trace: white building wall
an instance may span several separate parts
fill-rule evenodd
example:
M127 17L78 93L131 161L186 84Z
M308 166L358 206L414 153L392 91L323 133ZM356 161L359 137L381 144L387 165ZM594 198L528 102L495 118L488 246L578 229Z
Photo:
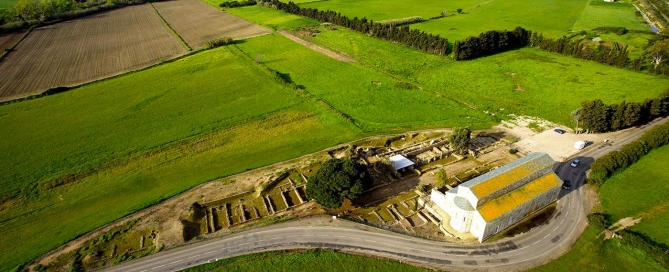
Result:
M476 196L471 190L470 188L460 186L458 189L458 195L468 200L469 202L474 208L478 207L478 203L479 199Z
M472 225L470 231L470 233L480 241L482 241L483 236L486 229L487 224L478 211L476 212L475 212L473 216Z
M450 207L452 203L452 198L450 202L450 205L446 195L435 189L434 188L431 192L430 199L432 201L440 208L444 211L448 213L449 207Z

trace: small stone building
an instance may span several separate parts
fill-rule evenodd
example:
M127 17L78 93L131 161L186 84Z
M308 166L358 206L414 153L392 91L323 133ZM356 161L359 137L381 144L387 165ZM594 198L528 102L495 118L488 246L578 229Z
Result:
M533 153L464 183L443 193L437 190L432 190L430 199L440 209L449 216L451 220L443 220L441 224L447 224L456 231L465 233L469 232L481 242L493 235L519 222L539 210L556 201L561 188L562 182L552 169L554 162L549 155L542 153Z

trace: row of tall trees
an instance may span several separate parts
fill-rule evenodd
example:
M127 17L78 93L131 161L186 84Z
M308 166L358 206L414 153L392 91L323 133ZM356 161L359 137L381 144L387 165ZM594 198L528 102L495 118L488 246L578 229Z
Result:
M220 3L219 6L225 8L233 8L247 6L255 5L257 4L255 0L246 0L238 1L234 0L236 1L231 1Z
M263 5L267 5L279 10L313 19L338 25L349 28L355 31L370 35L379 38L399 43L419 49L424 51L441 55L446 55L448 52L448 40L439 36L426 33L415 29L411 29L407 26L396 26L392 24L386 24L372 21L365 18L360 19L356 17L350 19L346 16L332 10L322 11L312 8L301 8L296 4L292 2L284 3L278 0L270 0L272 1L262 2Z
M669 112L669 90L654 99L647 99L642 102L622 102L618 104L607 105L600 100L583 101L577 119L582 128L590 132L601 132L614 131L645 123L657 117L665 115Z
M598 45L596 46L588 40L570 39L564 36L557 39L550 39L546 38L541 34L533 33L533 34L530 40L530 45L551 52L582 59L595 61L600 63L620 67L626 67L630 62L628 55L627 46L621 44L615 43L610 46Z
M453 48L453 58L456 60L466 60L488 55L513 49L528 46L532 32L521 27L517 27L512 31L490 31L482 33L477 37L470 37L462 41L455 41Z
M589 179L596 184L600 185L613 174L626 168L638 160L644 155L656 148L660 147L669 143L669 123L664 123L666 124L659 125L646 132L640 139L624 146L621 150L612 152L595 160L591 166L591 171Z

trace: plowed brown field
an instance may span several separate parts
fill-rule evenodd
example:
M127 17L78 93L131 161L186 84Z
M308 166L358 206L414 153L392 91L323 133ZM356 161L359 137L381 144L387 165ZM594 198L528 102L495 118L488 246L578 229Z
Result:
M253 37L266 34L272 32L266 28L221 11L199 0L169 0L165 1L154 2L153 4L156 9L165 20L185 41L189 46L195 49L201 47L208 41L226 36L235 39L239 39Z
M3 50L7 49L14 45L25 33L25 31L21 32L20 32L8 34L1 34L0 37L0 54L1 54Z
M0 101L5 101L43 92L50 87L71 86L141 68L188 52L164 24L149 5L145 4L123 8L82 18L35 29L6 56L0 62Z

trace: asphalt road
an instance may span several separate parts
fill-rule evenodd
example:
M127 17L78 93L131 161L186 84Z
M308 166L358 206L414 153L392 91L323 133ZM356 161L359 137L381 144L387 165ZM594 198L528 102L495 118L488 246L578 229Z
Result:
M389 258L442 270L520 270L540 265L559 256L569 250L587 226L587 220L584 208L581 187L589 166L595 159L636 139L652 126L666 122L668 118L663 118L643 127L629 130L610 144L596 143L577 155L581 162L578 167L571 167L568 161L558 168L557 174L564 180L571 180L572 189L561 191L556 212L548 222L527 233L495 242L472 245L461 245L415 238L346 221L320 217L292 221L249 230L217 239L212 239L165 251L137 260L111 267L104 271L174 271L221 259L265 251L311 248L329 248L363 254Z

